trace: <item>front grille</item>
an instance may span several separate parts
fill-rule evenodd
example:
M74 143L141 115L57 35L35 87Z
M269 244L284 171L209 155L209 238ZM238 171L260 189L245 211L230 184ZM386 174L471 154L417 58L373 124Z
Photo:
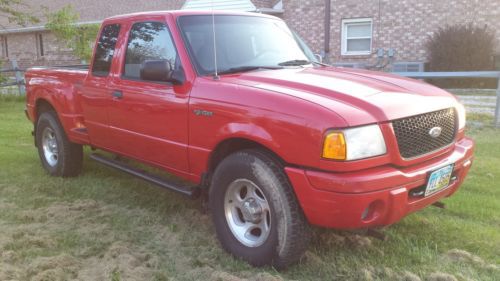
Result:
M392 123L398 144L400 155L404 158L412 158L423 155L447 146L453 142L456 132L457 117L454 108L442 110L433 112L401 119L393 121ZM437 137L432 137L430 134L430 130L435 127L441 127L441 134Z

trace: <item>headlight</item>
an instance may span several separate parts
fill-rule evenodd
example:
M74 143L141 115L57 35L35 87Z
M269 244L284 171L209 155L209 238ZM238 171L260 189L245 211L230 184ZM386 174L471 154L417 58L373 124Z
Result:
M387 150L383 136L379 126L375 124L361 127L329 132L325 138L323 149L323 158L338 160L355 160L372 157L385 154Z
M464 128L466 124L466 112L465 108L462 104L458 104L456 107L458 116L458 126L459 130Z

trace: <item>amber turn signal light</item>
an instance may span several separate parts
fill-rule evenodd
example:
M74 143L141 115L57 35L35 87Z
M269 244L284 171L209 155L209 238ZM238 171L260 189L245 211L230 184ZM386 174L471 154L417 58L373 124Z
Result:
M326 137L324 143L322 156L327 159L340 160L346 160L347 151L345 139L343 133L339 132L330 132Z

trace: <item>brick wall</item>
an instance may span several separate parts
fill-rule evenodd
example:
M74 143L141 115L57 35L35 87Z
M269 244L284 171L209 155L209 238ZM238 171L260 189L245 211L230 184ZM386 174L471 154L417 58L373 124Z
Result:
M77 1L57 0L46 1L34 0L25 0L24 2L31 7L42 22L36 25L43 25L45 22L45 16L40 12L36 12L41 6L45 6L51 11L56 11L68 4L72 5L73 9L79 13L80 17L79 21L92 21L101 20L111 16L142 11L167 10L171 10L180 9L185 1L183 0L176 0L128 1L124 4L123 0L81 0ZM37 33L29 32L3 35L7 37L9 53L9 58L2 58L5 67L10 66L10 59L16 59L21 68L46 65L58 65L77 64L82 61L72 55L71 51L66 48L63 43L57 41L54 35L49 32L42 32L45 56L39 56L35 37ZM257 0L252 2L259 8L271 8L278 0ZM3 18L0 18L0 25L9 28L19 28L11 24Z
M255 0L251 2L258 8L271 8L275 1L271 0Z
M330 43L330 50L329 58L331 62L350 61L374 61L376 50L380 48L393 48L397 51L396 59L400 61L426 61L425 43L428 37L440 27L453 24L470 22L480 25L487 25L497 32L498 51L500 52L500 1L496 0L422 0L418 1L404 0L331 0ZM310 45L314 52L319 53L323 50L324 38L324 0L283 0L285 12L283 17ZM351 18L371 18L373 22L373 36L372 49L373 55L363 56L341 56L341 20Z
M282 17L292 29L296 31L307 43L315 53L320 53L324 45L324 26L325 4L325 0L283 0L284 13Z
M42 13L40 7L45 6L51 11L56 11L68 4L72 5L73 9L79 13L80 17L79 21L98 21L111 16L142 11L167 10L179 9L183 6L184 0L176 0L126 1L126 5L123 0L81 0L77 1L57 0L46 1L34 0L25 0L24 2L29 5L42 22L36 25L43 25L45 22L45 18ZM45 31L42 33L44 52L44 56L40 56L35 32L14 33L3 35L7 37L9 56L8 58L1 58L4 63L4 67L10 67L10 59L17 59L19 67L24 68L34 66L59 65L77 64L82 62L72 54L71 50L68 50L63 43L57 41L54 35L49 32ZM6 18L0 18L0 25L6 28L20 28L16 26L8 22Z
M330 43L330 52L328 58L330 62L374 62L377 48L394 48L397 52L396 61L426 61L425 43L428 37L440 27L451 24L472 22L479 25L486 24L497 31L498 50L500 54L500 0L422 0L418 1L404 0L331 0ZM183 6L184 0L127 1L125 6L121 0L81 0L77 1L57 0L46 1L34 0L25 0L31 7L46 6L51 10L57 10L69 3L80 13L80 21L100 20L113 15L141 11L178 9ZM283 0L284 14L280 15L309 45L315 53L321 53L324 48L325 33L324 28L325 0ZM52 34L44 31L43 36L46 55L42 57L37 55L35 33L8 34L9 58L16 58L22 66L72 64L80 62L63 45L56 41ZM364 56L342 56L340 48L341 44L341 19L362 18L373 19L373 34L372 55ZM259 8L271 8L278 0L254 0L253 3ZM0 18L0 23L8 28L13 28L5 20Z
M20 68L24 68L39 65L56 65L79 64L80 60L74 57L70 49L66 48L64 44L58 42L54 35L45 31L46 32L12 34L8 35L9 57L4 59L4 67L10 67L11 63L10 59L16 59ZM43 56L40 48L40 44L37 39L38 34L42 34Z

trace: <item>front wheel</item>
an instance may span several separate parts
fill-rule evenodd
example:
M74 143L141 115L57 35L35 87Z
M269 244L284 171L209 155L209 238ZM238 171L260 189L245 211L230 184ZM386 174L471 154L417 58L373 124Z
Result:
M48 173L53 176L60 176L64 177L75 176L79 174L82 168L83 150L81 145L73 143L68 140L63 128L60 123L55 112L51 111L48 111L41 114L37 121L36 132L35 136L38 149L39 156L43 166Z
M287 178L279 164L270 154L256 150L244 150L233 154L224 159L215 170L210 190L209 200L217 235L224 249L235 256L243 259L255 266L271 265L279 268L283 268L299 260L308 245L309 235L309 226L300 208Z

